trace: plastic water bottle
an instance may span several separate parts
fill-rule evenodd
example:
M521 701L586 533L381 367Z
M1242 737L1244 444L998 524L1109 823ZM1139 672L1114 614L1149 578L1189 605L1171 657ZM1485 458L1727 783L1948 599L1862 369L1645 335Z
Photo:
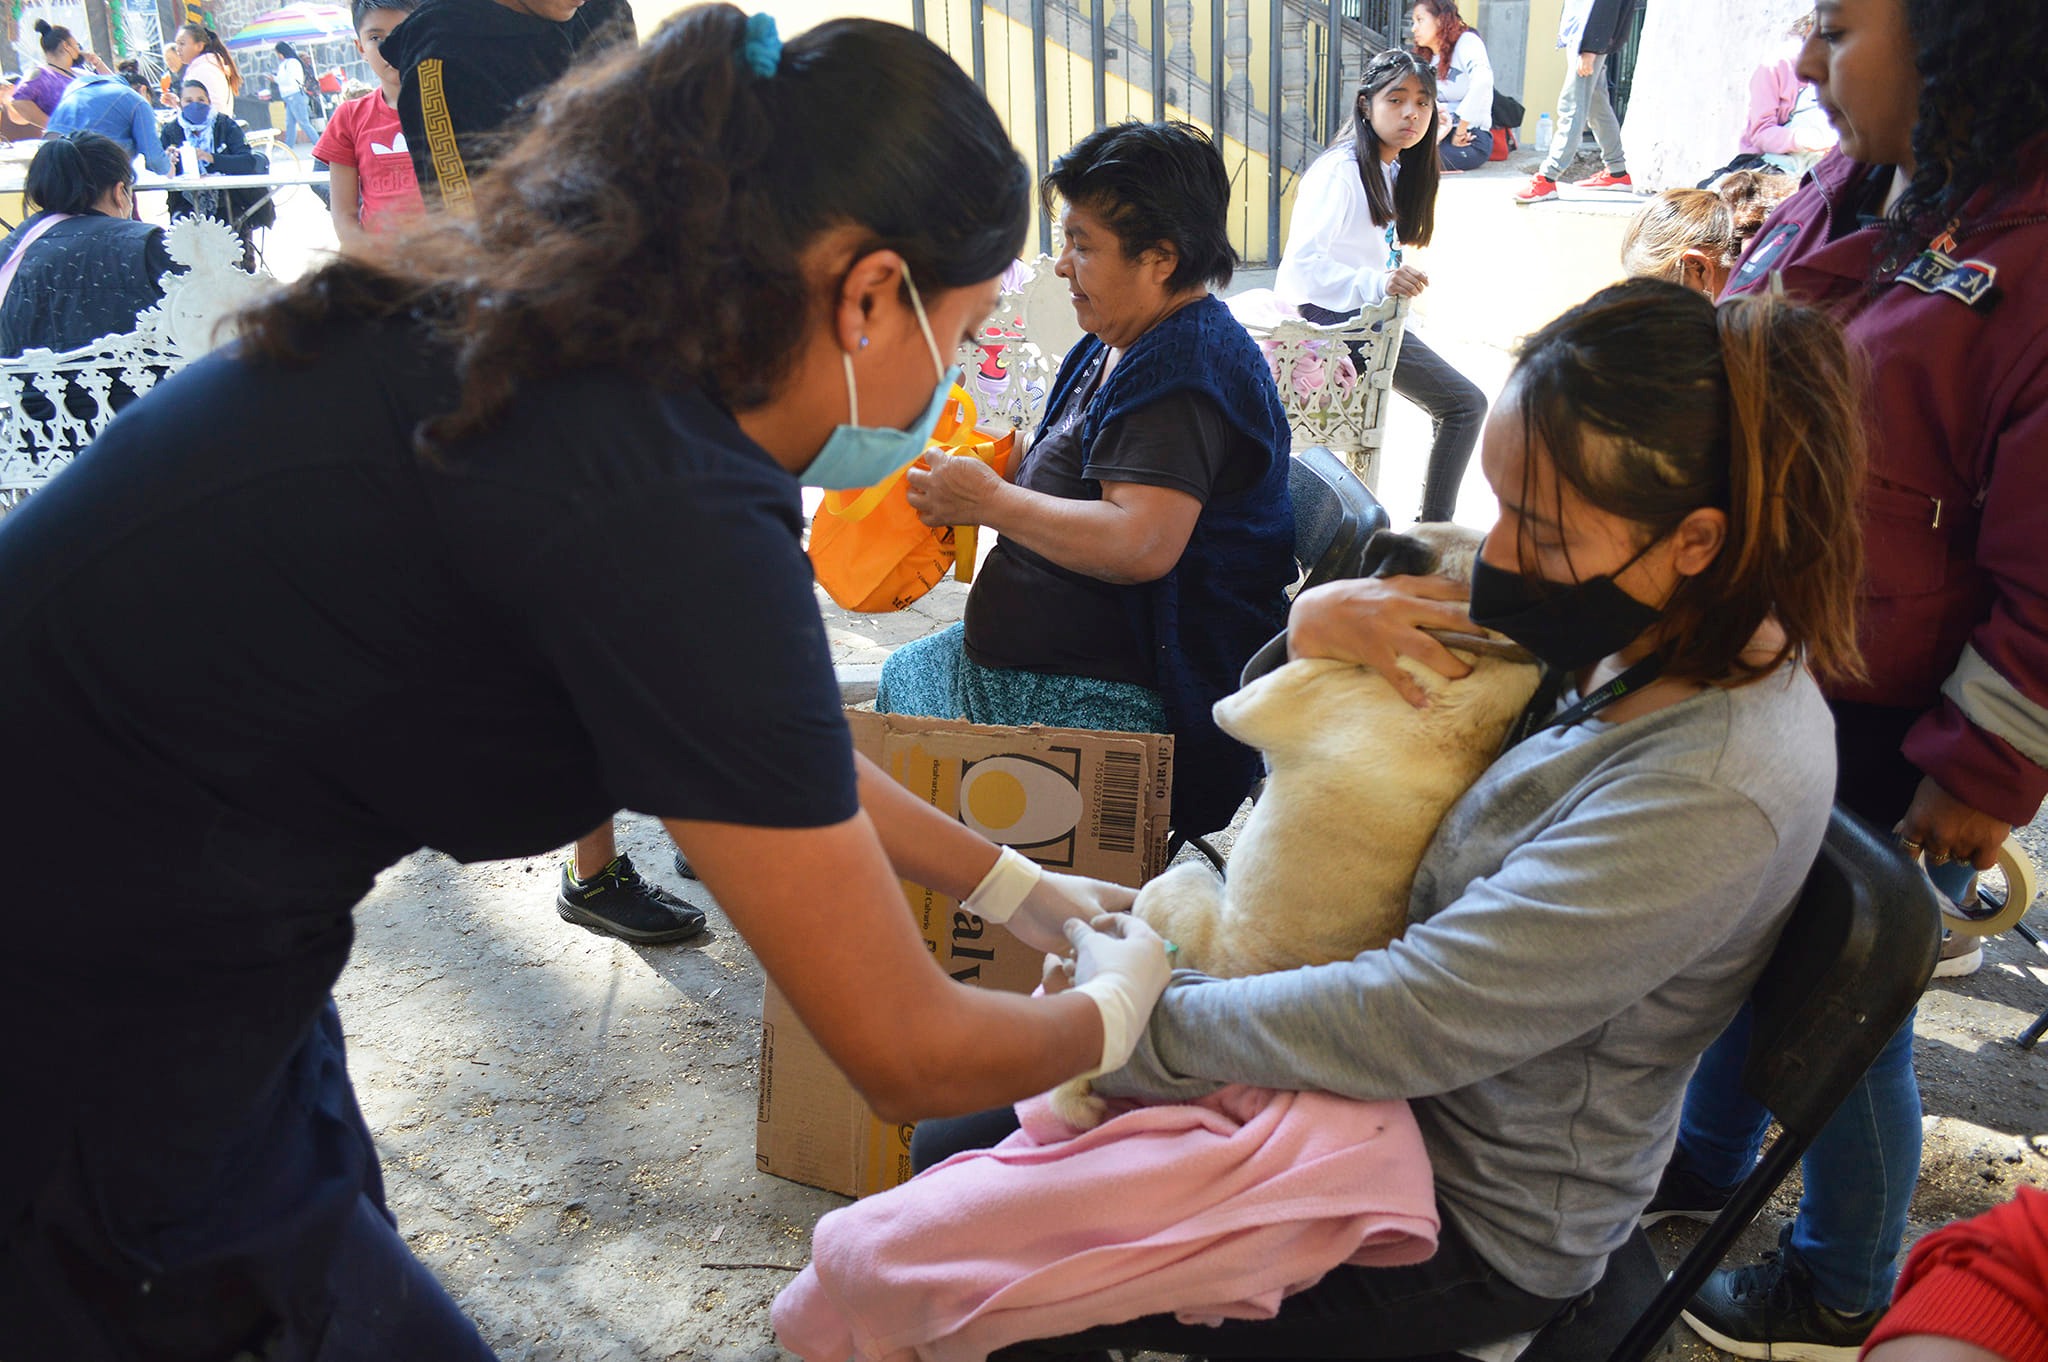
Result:
M1537 145L1547 154L1551 143L1553 132L1553 121L1550 112L1544 112L1539 115L1537 123L1536 136Z

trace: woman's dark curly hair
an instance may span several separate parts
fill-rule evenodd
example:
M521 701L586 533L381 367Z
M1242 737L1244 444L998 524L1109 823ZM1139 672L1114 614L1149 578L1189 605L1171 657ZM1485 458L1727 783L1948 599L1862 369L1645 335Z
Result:
M707 4L677 14L642 47L614 52L570 71L542 100L532 120L474 186L474 215L440 214L384 247L379 261L337 260L244 316L244 349L285 363L311 358L332 323L425 315L452 347L460 389L449 410L421 423L414 442L428 456L493 424L522 385L559 373L607 366L661 388L706 386L735 411L761 406L786 374L821 307L800 266L804 249L825 231L852 224L865 236L857 251L896 250L925 296L997 277L1022 249L1029 217L1030 175L993 110L955 61L918 33L864 18L826 22L789 41L772 76L760 76L740 59L747 15L730 4Z
M2048 155L2048 147L2028 145L2048 131L2048 87L2041 74L2041 54L2048 51L2048 7L1983 0L1903 0L1920 80L1917 117L1912 134L1915 176L1887 220L1885 242L1878 259L1896 265L1925 246L1981 188L2013 179L2019 158L2030 154L2037 164Z

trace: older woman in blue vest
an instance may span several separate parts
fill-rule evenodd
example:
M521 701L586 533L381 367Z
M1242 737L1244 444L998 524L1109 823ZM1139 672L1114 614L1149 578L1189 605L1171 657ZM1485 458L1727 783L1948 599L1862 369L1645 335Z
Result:
M978 721L1174 733L1177 743L1174 825L1192 836L1226 826L1256 775L1256 755L1219 732L1210 713L1253 651L1285 625L1284 589L1295 576L1286 415L1259 348L1209 289L1228 283L1236 260L1225 229L1230 180L1214 144L1187 125L1122 123L1090 133L1054 164L1042 187L1047 212L1061 203L1064 244L1058 263L1086 337L1065 358L1029 452L1006 482L978 460L947 460L909 475L910 501L927 523L987 525L1001 537L976 577L963 624L897 651L883 670L878 709Z

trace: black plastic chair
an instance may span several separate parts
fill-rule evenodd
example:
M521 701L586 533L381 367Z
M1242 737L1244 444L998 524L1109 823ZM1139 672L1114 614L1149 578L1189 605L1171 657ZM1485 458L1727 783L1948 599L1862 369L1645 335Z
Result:
M1366 547L1374 533L1389 526L1389 516L1368 487L1327 447L1313 446L1294 454L1290 467L1289 488L1295 519L1295 558L1305 577L1299 588L1303 590L1331 581L1360 575Z
M1585 1299L1539 1333L1519 1362L1638 1362L1647 1357L1862 1076L1921 997L1937 961L1941 929L1939 902L1929 881L1890 839L1839 806L1833 813L1819 857L1752 997L1754 1024L1743 1087L1773 1113L1781 1131L1723 1209L1665 1281L1640 1228L1612 1258L1602 1280Z
M1367 486L1327 447L1313 446L1291 456L1288 484L1295 522L1294 558L1304 576L1296 592L1327 582L1360 575L1367 544L1377 531L1388 527L1390 517ZM1167 858L1170 863L1185 846L1193 846L1221 874L1225 859L1205 837L1186 837L1176 832L1170 837Z

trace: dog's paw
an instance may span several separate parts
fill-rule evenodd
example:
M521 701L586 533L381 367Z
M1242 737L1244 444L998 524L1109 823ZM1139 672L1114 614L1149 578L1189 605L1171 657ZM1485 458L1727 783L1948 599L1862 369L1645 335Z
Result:
M1048 1101L1054 1115L1078 1132L1090 1130L1101 1124L1108 1116L1109 1108L1106 1100L1094 1094L1090 1082L1085 1079L1073 1079L1054 1088L1048 1096Z

